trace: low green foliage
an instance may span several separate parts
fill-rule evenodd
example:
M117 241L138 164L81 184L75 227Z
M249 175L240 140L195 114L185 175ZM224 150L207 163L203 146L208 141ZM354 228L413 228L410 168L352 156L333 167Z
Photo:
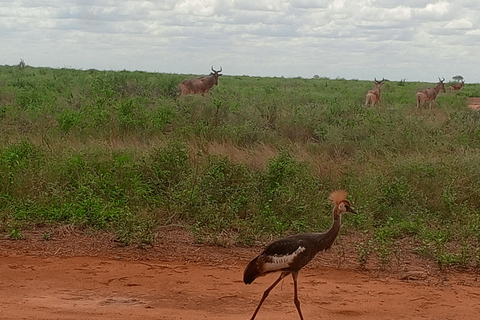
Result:
M480 84L468 84L459 92L440 93L434 108L416 109L415 92L434 84L387 80L382 89L381 107L364 107L365 92L373 87L373 82L341 79L296 79L223 76L207 95L178 97L177 84L192 76L138 72L58 69L2 66L0 72L0 231L12 239L22 239L24 230L36 224L65 224L112 231L120 244L146 246L154 243L158 228L172 224L186 225L199 241L224 245L254 242L268 236L327 229L331 223L329 193L335 189L347 189L359 215L344 217L345 231L356 228L367 239L356 246L358 263L365 266L373 254L382 267L388 267L399 256L398 244L411 238L412 250L437 262L439 266L479 266L480 216L480 113L467 108L467 97L479 96Z

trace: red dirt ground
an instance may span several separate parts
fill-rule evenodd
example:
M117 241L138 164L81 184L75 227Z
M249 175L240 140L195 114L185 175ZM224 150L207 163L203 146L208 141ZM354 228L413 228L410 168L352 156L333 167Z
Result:
M479 110L480 112L480 98L469 98L469 107L474 110Z
M229 247L229 248L195 245L185 232L176 228L160 232L158 244L146 249L118 246L108 234L90 236L70 228L64 227L52 231L53 239L49 241L41 240L45 230L30 231L25 240L0 240L0 319L221 319L242 320L250 318L263 292L279 275L271 275L258 279L251 285L244 285L242 281L243 270L249 260L261 251L261 247L249 248ZM480 284L475 273L441 272L427 262L413 258L396 261L394 268L382 271L374 266L359 270L357 260L347 248L353 247L348 235L340 238L329 252L319 254L310 265L299 273L299 295L305 319L357 319L361 320L380 319L475 319L480 313ZM299 319L293 301L293 288L290 276L272 291L257 316L258 320Z

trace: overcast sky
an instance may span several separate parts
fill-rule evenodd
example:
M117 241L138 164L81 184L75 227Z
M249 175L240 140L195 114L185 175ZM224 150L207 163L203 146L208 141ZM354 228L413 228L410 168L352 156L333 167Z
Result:
M225 75L276 76L312 78L315 74L324 77L369 80L375 77L398 80L435 82L439 76L451 80L454 75L462 75L467 82L480 83L480 0L291 0L188 0L130 1L86 0L0 0L0 64L13 65L24 59L27 65L60 68L115 70L136 70L188 74L208 74L212 65L217 69L222 67Z

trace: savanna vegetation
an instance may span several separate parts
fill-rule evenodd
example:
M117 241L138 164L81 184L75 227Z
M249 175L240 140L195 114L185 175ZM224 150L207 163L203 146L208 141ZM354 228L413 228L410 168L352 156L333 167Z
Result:
M416 108L416 91L435 84L387 80L382 88L381 107L364 107L366 91L373 88L373 81L335 79L267 78L224 75L206 97L191 95L177 99L177 84L190 76L140 72L83 70L1 66L0 72L0 231L3 237L21 239L25 231L35 226L71 225L93 231L104 230L113 233L120 244L145 246L154 243L159 228L178 224L189 230L199 242L224 245L250 244L268 237L329 228L332 221L328 194L335 189L346 189L358 214L345 216L343 230L362 236L357 244L358 260L362 265L373 255L384 265L391 263L401 244L443 266L480 267L480 112L467 109L467 97L480 96L480 84L468 84L459 92L441 93L433 110Z

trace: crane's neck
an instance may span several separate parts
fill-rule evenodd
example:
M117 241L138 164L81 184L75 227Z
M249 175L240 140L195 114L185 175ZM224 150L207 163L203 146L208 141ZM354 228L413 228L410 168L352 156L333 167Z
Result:
M318 246L320 251L321 250L325 250L330 248L338 235L341 225L341 215L334 212L333 217L334 217L332 226L331 227L327 232L323 234L321 238L317 239L319 240Z
M339 214L335 214L334 212L334 216L333 223L330 229L327 233L329 236L328 238L330 239L331 237L331 243L333 243L339 232L341 225L341 215Z

